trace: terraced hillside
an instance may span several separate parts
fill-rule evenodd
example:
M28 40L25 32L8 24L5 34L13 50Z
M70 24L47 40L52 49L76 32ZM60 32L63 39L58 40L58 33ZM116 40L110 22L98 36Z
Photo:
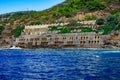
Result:
M116 12L120 12L120 1L118 0L65 0L64 2L53 7L49 9L42 11L26 11L14 12L0 15L0 24L5 27L11 27L13 28L17 26L22 24L23 25L37 24L46 23L64 22L66 22L72 19L79 20L90 20L95 19L109 15L111 12L111 14L115 14Z

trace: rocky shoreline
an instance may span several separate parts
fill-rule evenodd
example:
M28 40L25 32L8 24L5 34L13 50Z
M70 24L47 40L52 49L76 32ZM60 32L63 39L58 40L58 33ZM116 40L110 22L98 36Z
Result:
M64 50L68 49L72 49L70 50L74 49L87 50L120 50L120 48L36 48L32 49L28 48L21 48L24 50L53 50L66 49Z

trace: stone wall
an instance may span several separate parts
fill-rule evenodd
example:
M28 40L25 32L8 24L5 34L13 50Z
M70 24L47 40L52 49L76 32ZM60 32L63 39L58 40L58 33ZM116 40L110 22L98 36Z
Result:
M28 36L30 37L26 36L22 36L16 39L16 45L20 44L24 45L22 44L25 44L25 47L32 47L30 48L34 47L38 48L41 47L45 47L49 48L47 47L52 48L54 46L56 46L56 48L60 47L63 48L67 46L67 47L71 47L72 45L72 47L85 48L100 48L103 44L103 36L95 33L93 32L89 33L78 33L62 34L47 34L36 36L30 36L32 37Z

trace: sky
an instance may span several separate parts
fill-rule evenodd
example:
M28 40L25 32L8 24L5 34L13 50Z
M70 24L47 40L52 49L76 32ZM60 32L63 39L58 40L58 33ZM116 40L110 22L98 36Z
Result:
M2 14L12 12L21 11L34 10L39 11L47 9L51 7L64 1L66 0L0 0L0 14Z

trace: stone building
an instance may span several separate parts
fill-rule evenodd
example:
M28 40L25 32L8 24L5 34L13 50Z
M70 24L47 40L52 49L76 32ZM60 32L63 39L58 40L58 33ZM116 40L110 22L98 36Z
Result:
M45 34L48 30L48 26L35 25L33 26L25 26L25 28L21 35L21 37L20 35L17 39L16 37L15 44L16 45L22 47L26 47L31 45L31 43L32 41L34 45L34 42L36 39L37 38L43 34Z
M16 45L21 46L19 45L24 45L21 47L35 48L33 47L38 48L42 47L51 48L59 48L70 47L85 48L99 48L104 44L103 41L103 36L95 33L93 32L89 33L77 33L61 34L45 34L34 36L29 36L29 37L25 35L20 37L16 39Z
M52 45L56 45L58 47L76 47L80 48L78 47L83 48L100 48L103 44L103 36L95 33L93 32L89 33L76 33L62 34L49 34L45 36L47 37L44 37L44 40L41 36L42 41L41 39L41 43L47 42L49 44L45 44L49 46Z
M17 46L25 48L38 48L42 47L51 48L59 48L70 47L85 48L100 48L104 43L104 36L100 34L93 32L85 33L87 32L83 33L79 32L81 31L76 31L72 33L62 34L57 34L57 32L50 32L48 31L48 27L51 26L63 25L64 24L45 24L43 25L39 25L25 26L25 28L21 35L17 38L16 39L14 44ZM91 24L91 23L95 24L95 21L90 21L92 22L85 22L85 24ZM65 26L66 25L69 23L64 23Z

